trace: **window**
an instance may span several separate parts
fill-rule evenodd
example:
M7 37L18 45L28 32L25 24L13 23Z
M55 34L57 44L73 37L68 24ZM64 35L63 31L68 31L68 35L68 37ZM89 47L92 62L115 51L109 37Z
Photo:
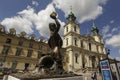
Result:
M76 33L76 26L74 26L74 30Z
M39 60L42 56L42 52L38 52L38 58Z
M103 47L101 47L101 51L103 54Z
M12 63L12 67L10 68L15 69L17 66L17 62L13 62L15 63Z
M24 68L25 66L24 70L28 70L28 68L30 64L29 63L25 63Z
M66 38L66 47L68 44L68 38Z
M78 63L78 54L76 52L75 57L75 62Z
M77 46L77 38L74 39L75 46Z
M97 51L98 53L98 46L96 46Z
M10 44L11 43L11 39L9 38L7 38L6 43Z
M95 56L92 56L92 68L95 68Z
M42 45L39 45L38 48L40 50L42 50Z
M91 52L91 43L89 43L89 49Z
M85 59L85 55L83 55L82 58L82 67L85 68L85 63L86 63Z
M68 25L66 28L66 32L68 32Z
M81 48L85 47L83 45L83 41L81 41Z
M18 43L19 46L22 46L23 45L23 41L21 39Z
M31 41L29 44L29 48L32 48L33 47L33 43Z
M49 48L51 47L47 47L47 50L49 53L51 49Z
M17 48L16 55L16 56L20 56L21 52L22 52L22 48Z
M32 55L33 50L28 50L28 52L27 57L31 57Z
M4 46L3 51L2 49L2 54L8 54L9 48L11 47L7 46Z

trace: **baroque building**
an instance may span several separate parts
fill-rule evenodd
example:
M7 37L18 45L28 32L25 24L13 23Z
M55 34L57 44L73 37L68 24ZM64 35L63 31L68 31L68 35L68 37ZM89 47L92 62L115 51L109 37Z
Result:
M69 71L77 73L81 72L98 70L99 68L99 61L102 59L106 58L106 53L104 43L102 37L99 33L99 30L93 22L92 31L92 35L87 34L85 35L81 35L80 32L80 24L77 23L75 15L71 12L70 13L67 18L67 22L64 26L63 47L62 45L62 47L61 52L64 59L63 60L63 66L66 71L71 72ZM24 68L29 66L29 69L33 70L41 57L48 53L50 53L50 49L47 43L43 42L43 39L35 40L35 35L33 34L28 37L30 38L25 38L26 34L25 32L21 32L18 36L16 33L16 30L13 28L8 32L7 33L2 25L0 25L0 62L1 64L4 63L3 66L7 66L9 68L17 69L21 69L23 70Z
M37 40L35 40L35 36L36 35L32 34L27 38L26 36L25 38L26 34L25 32L21 32L21 33L17 35L16 32L17 31L13 28L10 29L9 32L6 32L4 26L0 25L0 65L6 67L14 69L19 69L23 70L25 67L29 67L29 69L34 69L39 60L39 58L45 55L49 49L48 45L46 44L48 43L43 42L43 38L41 38Z
M98 70L99 65L99 61L104 58L106 58L106 54L104 45L102 37L99 33L99 31L97 27L96 27L94 23L93 24L92 28L91 32L92 30L92 35L81 35L80 32L80 23L79 25L76 21L76 17L75 16L72 12L68 15L67 20L67 22L64 27L63 45L63 48L67 49L66 50L64 58L64 66L65 70L74 72L78 73L76 72L81 72L93 70Z

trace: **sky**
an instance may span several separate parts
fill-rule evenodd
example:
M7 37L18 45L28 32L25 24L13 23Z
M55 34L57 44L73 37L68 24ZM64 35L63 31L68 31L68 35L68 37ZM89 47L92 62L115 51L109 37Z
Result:
M62 26L59 33L63 36L63 26L64 26L66 22L66 18L68 14L69 14L71 10L77 18L76 21L76 22L80 24L80 34L83 35L87 33L89 30L89 34L90 33L92 26L92 20L94 20L95 24L98 28L100 31L100 33L103 37L104 42L107 49L110 49L110 56L114 58L120 59L120 11L119 6L120 0L78 0L0 0L0 24L4 25L7 32L11 28L15 28L18 34L23 31L25 31L28 35L29 36L31 34L35 34L36 36L36 38L38 38L42 36L46 39L49 37L49 31L48 24L53 21L49 16L53 11L57 13L58 14L58 18ZM72 10L71 8L72 6Z

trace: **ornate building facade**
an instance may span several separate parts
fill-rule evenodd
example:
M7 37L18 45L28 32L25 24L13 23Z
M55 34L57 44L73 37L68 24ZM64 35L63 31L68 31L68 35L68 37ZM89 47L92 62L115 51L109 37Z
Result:
M92 28L91 32L92 30L92 35L81 35L80 32L80 26L77 22L76 24L76 18L72 12L68 15L67 20L67 22L64 27L63 45L64 46L62 47L66 49L64 60L64 67L67 71L78 72L82 72L80 71L84 72L84 70L89 70L87 71L94 70L98 70L99 62L99 60L105 58L106 56L105 48L104 45L102 37L99 33L99 31L97 27L96 27L94 23L92 27Z
M47 53L48 49L49 49L47 43L43 42L43 39L41 38L37 40L35 40L35 35L33 34L28 37L29 38L25 37L26 35L26 33L25 32L21 32L21 34L16 34L16 30L13 28L8 31L10 32L6 32L4 26L0 25L0 65L6 67L16 69L22 69L22 71L25 67L29 67L29 69L34 69L39 60L40 57Z
M84 72L84 70L98 70L99 62L99 60L106 58L105 46L104 45L102 37L99 33L99 31L97 27L93 23L92 30L92 35L86 34L88 35L81 35L80 32L80 25L76 22L76 18L72 12L68 15L67 20L67 22L64 27L63 46L61 52L64 57L63 62L64 69L69 72L69 71L76 72ZM46 43L41 40L39 41L35 40L35 35L33 34L28 38L25 37L26 33L25 32L21 32L21 34L17 35L16 32L16 30L12 28L9 32L6 32L3 26L1 24L0 27L0 60L2 64L4 62L3 66L7 66L9 68L19 69L23 69L28 66L29 66L29 69L34 69L39 60L39 58L50 52L49 48L47 43Z

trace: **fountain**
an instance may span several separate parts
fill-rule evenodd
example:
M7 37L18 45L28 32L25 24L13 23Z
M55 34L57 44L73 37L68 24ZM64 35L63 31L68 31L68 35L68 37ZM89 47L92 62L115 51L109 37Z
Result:
M61 38L59 34L58 33L58 32L60 28L60 24L56 17L58 15L54 12L50 14L50 17L55 20L55 23L50 23L49 25L50 33L50 37L48 41L48 44L51 49L51 50L50 54L46 54L46 55L40 58L38 65L37 65L35 70L30 72L22 73L20 73L12 74L8 76L8 80L34 80L45 79L43 80L48 79L53 79L54 77L54 80L68 80L67 77L71 77L71 79L77 79L77 78L73 77L76 76L77 76L79 75L77 75L73 73L68 73L64 70L62 62L63 63L63 61L62 61L64 56L61 53L61 48L63 43ZM78 79L78 80L80 79L79 78L79 77L78 78ZM60 79L61 78L63 79Z

